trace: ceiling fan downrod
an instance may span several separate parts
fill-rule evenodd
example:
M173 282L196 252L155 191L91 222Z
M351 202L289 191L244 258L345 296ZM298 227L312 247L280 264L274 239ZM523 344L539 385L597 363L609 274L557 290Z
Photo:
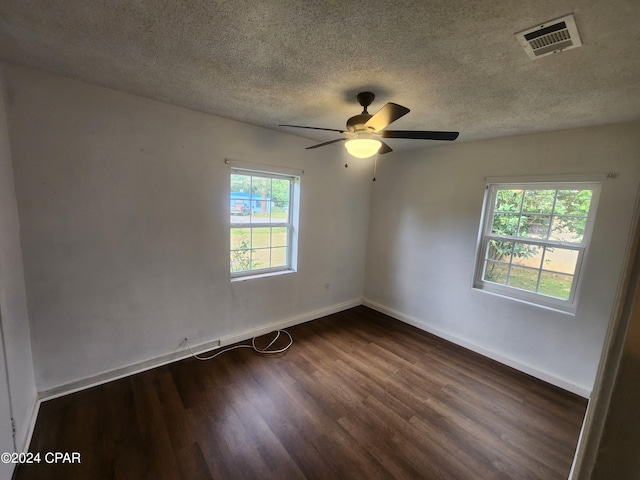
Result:
M367 108L368 106L372 104L375 98L375 94L371 92L362 92L358 93L356 98L359 103L363 108L363 110L362 114L369 114Z

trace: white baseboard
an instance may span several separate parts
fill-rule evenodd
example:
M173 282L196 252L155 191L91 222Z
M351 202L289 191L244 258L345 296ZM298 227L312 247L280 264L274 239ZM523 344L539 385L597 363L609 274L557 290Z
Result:
M52 399L125 377L161 366L193 356L185 345L180 350L135 363L70 382L39 392L39 400L43 401ZM358 306L362 304L362 299L358 298L299 315L298 315L265 325L216 339L203 342L192 347L193 352L197 354L245 340L277 330L286 328Z
M368 307L441 338L522 372L587 399L590 397L591 391L558 377L497 353L448 333L434 327L423 321L365 298L362 304Z

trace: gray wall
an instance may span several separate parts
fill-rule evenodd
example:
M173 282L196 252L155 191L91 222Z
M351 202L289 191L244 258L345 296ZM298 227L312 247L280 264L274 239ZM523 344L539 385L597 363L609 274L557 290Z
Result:
M304 151L311 141L23 68L5 67L5 73L18 205L20 214L37 386L42 391L175 352L186 335L195 344L240 333L286 319L323 311L362 298L370 190L370 161L344 168L341 150L334 148ZM298 273L233 283L229 280L229 250L228 211L229 169L225 158L303 169Z
M373 192L366 275L365 298L373 306L577 393L587 396L592 388L604 339L624 265L639 177L640 123L632 123L456 144L408 153L392 162L382 162ZM617 172L618 178L604 181L576 316L564 314L482 292L472 288L476 248L486 177L607 173Z
M19 450L24 446L32 415L37 399L31 350L30 332L23 272L23 260L20 239L18 213L15 195L11 154L2 85L0 78L0 318L4 340L9 386L11 394L11 406L16 425L16 445ZM11 437L11 427L8 432L3 428L0 434L4 440ZM1 370L0 375L5 376L5 371ZM7 391L1 391L0 395L5 395Z

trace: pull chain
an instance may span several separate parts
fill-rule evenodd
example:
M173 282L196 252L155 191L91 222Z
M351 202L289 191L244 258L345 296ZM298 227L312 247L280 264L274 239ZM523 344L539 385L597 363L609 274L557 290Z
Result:
M375 182L376 180L377 162L379 155L377 152L374 159L374 169L373 180L371 181Z

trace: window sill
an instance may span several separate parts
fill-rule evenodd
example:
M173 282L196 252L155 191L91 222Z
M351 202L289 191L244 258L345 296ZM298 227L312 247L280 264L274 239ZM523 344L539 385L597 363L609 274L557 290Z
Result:
M249 280L278 276L296 273L296 270L280 270L273 272L269 272L231 277L231 283L241 282Z
M472 290L492 295L509 300L521 303L535 307L551 311L557 313L570 316L576 316L575 306L569 306L565 307L548 305L510 295L506 293L494 291L489 289L483 288L480 286L473 286Z

